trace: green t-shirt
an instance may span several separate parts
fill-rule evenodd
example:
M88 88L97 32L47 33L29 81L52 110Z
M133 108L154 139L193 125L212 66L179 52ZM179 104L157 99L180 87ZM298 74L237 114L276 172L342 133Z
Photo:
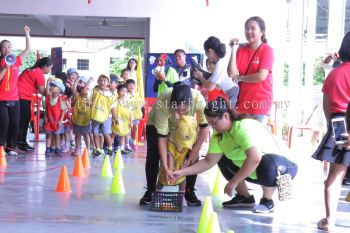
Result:
M239 167L241 167L246 158L246 150L254 146L256 146L263 155L270 153L280 154L279 148L275 140L272 135L266 127L259 122L253 119L242 119L244 120L234 121L231 130L222 134L222 138L220 141L216 131L212 136L210 141L208 153L211 154L223 154L235 164ZM257 179L256 172L255 170L249 177L253 179Z
M148 116L147 125L154 125L156 129L158 134L164 135L168 135L170 132L174 132L177 127L178 120L175 116L174 111L172 111L172 107L170 101L171 96L173 88L167 88L157 100L156 104L153 106L151 111ZM197 90L191 88L192 96L192 101L191 108L187 115L194 116L196 115L197 122L201 125L207 123L204 113L204 109L206 104L205 100L201 93Z
M167 72L165 76L166 80L172 83L179 81L179 78L177 73L175 69L171 67L170 67ZM169 88L165 83L164 80L158 87L158 97L160 97L160 96L165 90Z

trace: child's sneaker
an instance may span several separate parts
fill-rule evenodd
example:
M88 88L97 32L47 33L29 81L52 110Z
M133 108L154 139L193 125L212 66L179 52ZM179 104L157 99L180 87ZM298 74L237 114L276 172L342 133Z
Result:
M111 157L112 155L113 157L113 151L108 149L107 148L106 155L107 155Z
M72 154L70 155L75 157L81 154L79 150L76 149L71 153Z
M121 154L129 154L129 152L124 149L122 149L121 152Z
M93 156L93 158L99 158L103 157L103 155L100 151L96 150Z
M127 151L129 153L133 153L134 152L131 148L127 147L126 146L125 151Z
M65 143L61 148L62 148L62 152L65 153L69 152L70 150L69 145L68 147Z
M55 154L57 156L62 156L62 150L57 148L56 147Z
M46 148L45 152L45 156L51 156L52 152L50 148Z

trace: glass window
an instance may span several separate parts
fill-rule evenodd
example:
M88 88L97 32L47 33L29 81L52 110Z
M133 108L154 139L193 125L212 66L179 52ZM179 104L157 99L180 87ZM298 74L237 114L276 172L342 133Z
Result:
M328 0L317 0L317 7L316 26L316 39L325 39L327 36L328 26L329 8L329 4Z
M345 23L344 34L345 34L350 31L350 0L347 0L346 2L345 17Z
M89 60L87 59L77 59L77 70L89 70Z

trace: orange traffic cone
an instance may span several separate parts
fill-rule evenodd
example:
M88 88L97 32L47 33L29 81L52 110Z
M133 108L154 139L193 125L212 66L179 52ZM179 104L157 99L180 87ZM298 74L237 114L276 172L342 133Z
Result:
M72 175L78 177L83 177L85 176L83 164L80 156L81 155L77 155L75 164L74 168L73 173Z
M91 168L91 166L89 156L87 152L87 149L85 148L84 147L82 159L83 167L86 168Z
M0 166L5 167L7 166L7 163L5 153L3 147L4 146L0 146Z
M67 170L65 165L63 165L61 171L60 177L57 185L56 192L71 192L70 184L68 175Z

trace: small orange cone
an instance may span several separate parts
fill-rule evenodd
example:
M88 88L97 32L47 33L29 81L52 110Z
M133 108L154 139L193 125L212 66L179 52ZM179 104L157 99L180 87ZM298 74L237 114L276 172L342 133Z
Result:
M7 163L5 153L3 147L4 146L0 146L0 166L2 167L6 167L7 165Z
M84 147L82 159L83 167L86 168L91 168L91 166L89 156L87 152L87 149L85 148Z
M77 155L75 164L74 168L73 173L72 175L76 177L83 177L85 176L84 169L81 157L80 155Z
M57 185L56 192L71 192L70 184L68 175L67 170L65 165L63 165L61 171L60 177Z

